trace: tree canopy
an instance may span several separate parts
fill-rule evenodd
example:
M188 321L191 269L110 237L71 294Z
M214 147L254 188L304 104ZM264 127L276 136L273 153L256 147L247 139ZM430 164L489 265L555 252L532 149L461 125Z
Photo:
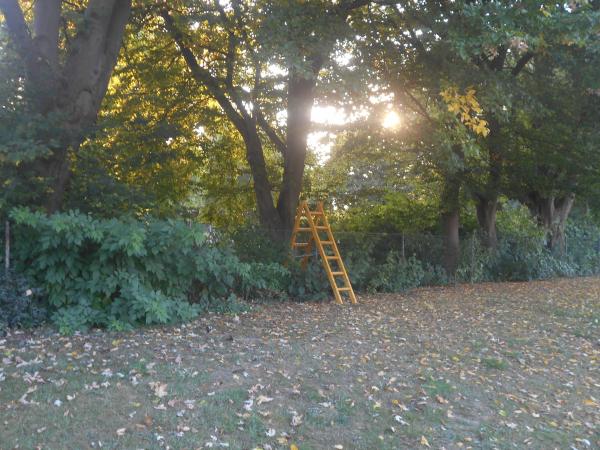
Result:
M485 247L493 251L497 246L496 214L504 201L512 199L526 205L549 237L549 246L559 250L564 246L564 228L573 204L599 211L600 129L600 1L488 1L294 0L60 1L0 0L0 210L4 216L11 207L27 205L50 213L73 208L107 217L125 214L182 217L231 229L255 220L274 240L288 240L300 196L328 198L340 215L368 216L382 228L435 231L443 234L446 271L453 273L457 266L462 214L472 210Z

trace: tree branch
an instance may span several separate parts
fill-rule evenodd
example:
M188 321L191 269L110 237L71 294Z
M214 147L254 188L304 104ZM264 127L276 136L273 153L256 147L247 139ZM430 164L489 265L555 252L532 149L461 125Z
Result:
M61 17L61 0L47 0L43 1L39 0L34 3L34 39L41 53L51 67L56 70L58 69L58 48L59 32Z
M105 39L105 45L103 59L100 76L98 80L98 85L95 93L97 102L100 103L106 92L112 72L117 62L118 57L122 44L124 32L131 12L131 0L117 0L112 13Z
M17 0L0 0L0 10L4 15L9 33L20 56L26 61L30 60L36 52L31 35L30 31L25 21L22 9L20 7Z
M286 154L287 147L284 141L271 126L266 120L264 116L258 108L256 112L257 123L263 130L267 135L269 139L281 154L284 155Z
M489 68L496 71L500 71L503 69L506 58L508 51L507 47L501 44L498 48L497 55L490 61L488 63Z
M64 74L73 92L91 88L101 76L101 69L106 43L107 35L114 9L116 0L90 0L84 14L85 20L78 26L76 35L73 41L66 60Z
M515 66L512 70L511 73L513 76L517 76L531 59L533 59L535 53L531 52L527 52L518 60Z
M415 104L417 108L416 112L420 114L425 118L435 127L439 125L428 113L426 107L421 104L417 98L413 96L407 88L402 87L401 89L411 101Z
M230 27L230 22L224 9L218 0L214 0L215 7L217 8L222 23L228 34L228 43L226 55L226 74L225 83L229 88L233 88L233 75L235 64L236 36Z
M177 27L173 19L167 10L162 10L160 14L164 21L167 30L177 44L184 59L194 78L205 86L221 107L232 122L241 133L246 133L246 124L243 116L236 110L224 91L221 87L217 79L211 75L209 71L201 67L191 49L185 43L183 34Z

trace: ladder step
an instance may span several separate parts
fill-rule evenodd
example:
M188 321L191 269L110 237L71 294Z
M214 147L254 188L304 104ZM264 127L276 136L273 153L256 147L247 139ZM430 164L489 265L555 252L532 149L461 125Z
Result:
M342 304L346 301L342 299L341 292L347 292L348 299L352 303L357 303L355 295L347 272L340 254L339 254L336 241L323 209L322 202L319 203L315 211L310 211L307 201L302 201L298 207L291 243L292 248L304 248L295 253L301 253L309 251L315 246L318 248L318 252L322 257L322 262L328 276L337 303ZM304 267L307 258L314 255L308 254L299 255L302 259ZM300 238L298 233L307 233L311 233L310 237ZM297 239L307 239L303 242L296 242ZM326 232L326 236L322 235Z

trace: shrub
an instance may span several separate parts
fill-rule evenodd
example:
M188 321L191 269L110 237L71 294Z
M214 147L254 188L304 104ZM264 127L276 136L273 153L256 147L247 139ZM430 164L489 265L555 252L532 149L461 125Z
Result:
M246 276L241 279L240 286L240 291L246 299L277 300L283 300L288 298L287 293L287 289L291 275L290 271L284 266L278 263L265 263L257 262L248 264L248 270Z
M305 270L298 261L290 260L285 266L277 263L251 263L248 277L242 283L241 290L246 298L266 300L283 300L292 299L300 301L313 301L326 299L330 293L330 287L320 261L310 261Z
M283 263L289 254L289 245L273 240L266 231L256 224L248 223L234 231L231 235L235 252L243 262L255 262L268 264L271 263Z
M14 327L32 327L40 324L47 318L47 312L45 307L40 302L40 291L34 287L25 277L13 271L6 271L2 270L0 273L0 331Z
M576 266L578 275L595 275L600 273L600 227L588 217L584 217L577 220L569 220L566 229L566 259Z
M21 270L44 289L54 322L64 334L94 326L105 326L116 329L123 329L140 324L155 324L191 319L203 310L217 306L232 305L234 290L240 279L247 275L248 267L237 259L232 251L205 242L204 227L197 225L189 226L180 221L148 219L143 221L130 219L97 220L88 215L72 212L49 216L24 209L16 209L10 214L15 222L15 257Z
M388 292L402 292L419 286L425 277L425 271L420 261L414 255L405 260L402 259L397 252L391 251L388 255L385 263L378 268L377 274L371 281L369 285L370 290Z
M486 256L487 264L488 279L495 281L526 281L549 278L555 276L573 276L577 274L577 267L565 258L560 259L547 248L546 235L545 231L537 225L526 207L516 202L509 202L499 214L497 223L499 239L499 244L495 254Z
M490 267L495 254L482 246L478 233L473 233L469 236L465 236L462 241L461 259L455 278L456 282L463 282L474 283L492 280Z
M424 276L421 282L421 286L432 286L447 285L450 281L445 270L442 266L429 263L426 263L424 267Z
M243 281L240 289L246 298L269 300L280 300L291 299L299 301L312 301L326 299L332 292L320 261L316 257L311 258L307 267L303 269L298 258L290 258L290 251L289 244L275 241L263 230L256 224L247 224L233 232L231 237L237 255L245 262L249 264L249 271L248 278Z
M375 276L379 265L385 261L385 255L381 261L377 261L375 248L380 238L379 236L356 234L358 233L338 233L341 237L341 241L338 246L350 278L354 289L360 291L367 290L372 278Z
M332 294L330 285L321 262L318 258L312 258L304 270L298 261L293 261L288 265L290 272L290 278L287 287L287 294L292 298L301 301L319 301L327 299Z

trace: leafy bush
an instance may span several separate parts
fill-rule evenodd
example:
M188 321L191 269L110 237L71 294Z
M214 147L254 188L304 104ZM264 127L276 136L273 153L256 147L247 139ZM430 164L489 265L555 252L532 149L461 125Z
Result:
M420 285L425 286L432 286L447 285L450 281L450 280L445 270L442 266L429 263L424 264L424 275Z
M566 257L572 264L576 266L578 275L596 275L600 273L600 227L588 217L584 217L577 220L569 220L566 229Z
M233 231L231 237L235 252L243 262L264 263L264 264L275 263L283 263L289 254L289 246L283 243L273 240L264 229L261 229L259 225L253 223L249 223Z
M369 285L370 290L388 292L402 292L419 286L425 277L425 271L422 264L414 255L404 261L397 252L391 250L384 264L378 268L377 274L371 281Z
M275 241L263 230L255 224L247 224L234 232L231 236L236 253L244 261L249 263L249 278L242 283L241 290L246 298L269 300L279 300L292 299L300 301L324 300L332 293L320 261L316 258L312 258L306 268L302 269L299 260L290 257L290 250L287 244Z
M23 276L13 271L6 271L2 270L0 273L0 331L14 327L30 327L38 325L46 319L47 315L46 309L40 302L40 294L39 289L34 288L30 282Z
M290 273L290 278L287 287L287 294L292 298L301 301L317 301L324 300L334 294L332 294L330 285L321 263L317 258L312 258L305 270L301 266L297 261L290 262L288 266Z
M487 278L494 281L526 281L549 278L555 276L574 276L577 272L577 268L565 259L560 260L547 248L546 235L545 231L538 226L526 207L516 202L508 202L499 214L497 224L499 239L499 244L495 254L487 256Z
M240 290L244 297L248 299L277 300L283 300L288 298L287 293L287 287L291 274L289 270L284 266L278 263L264 263L259 262L248 264L248 274L240 281Z
M246 298L266 300L282 300L293 299L299 301L307 301L324 300L331 294L328 280L319 261L311 261L304 270L299 262L291 260L285 266L277 263L253 263L249 265L250 269L249 275L242 283L241 290Z
M88 215L72 212L50 216L18 208L10 214L15 222L15 257L21 270L43 288L52 311L52 319L62 332L67 333L93 326L105 326L115 329L125 329L138 324L155 324L191 319L204 309L232 304L234 291L240 279L248 275L248 265L240 263L232 251L205 243L203 227L196 225L190 227L181 221L137 220L97 220Z
M354 289L359 291L363 291L367 290L372 278L375 276L379 265L385 261L385 256L381 261L377 261L375 248L380 238L378 236L366 235L362 235L354 233L340 233L342 238L339 244L339 248Z

